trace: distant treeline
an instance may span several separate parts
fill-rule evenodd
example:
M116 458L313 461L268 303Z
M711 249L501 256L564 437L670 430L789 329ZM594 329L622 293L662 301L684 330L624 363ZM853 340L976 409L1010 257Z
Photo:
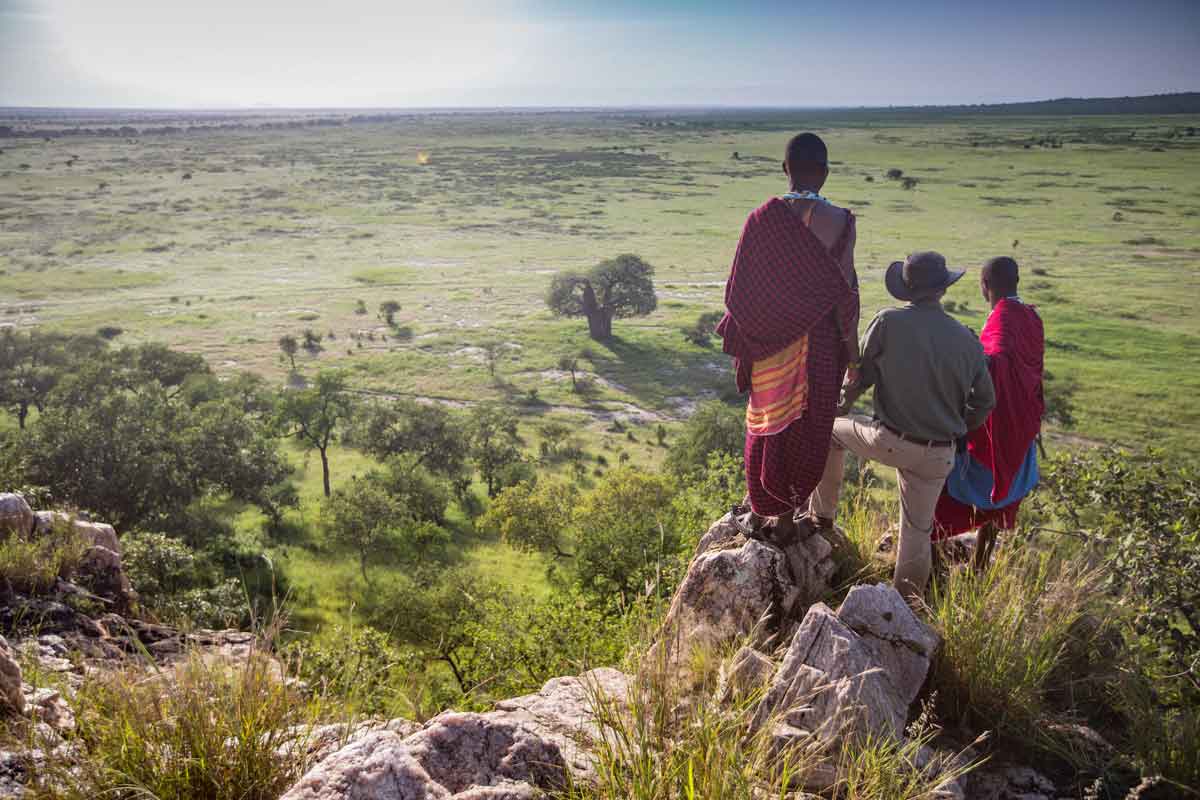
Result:
M0 118L11 124L0 124L0 138L51 138L81 136L135 137L219 130L271 130L334 126L456 116L467 118L510 114L572 117L593 116L636 119L651 127L678 125L690 127L702 120L702 127L719 127L725 124L799 123L798 117L896 117L905 119L970 115L1003 116L1142 115L1200 114L1200 91L1132 97L1104 98L1070 98L1018 103L936 106L905 106L807 109L763 108L561 109L380 109L358 112L346 110L276 110L178 111L33 108L0 109Z
M889 108L890 111L917 113L1010 115L1015 116L1042 115L1058 116L1075 115L1107 115L1130 114L1151 115L1200 114L1200 92L1180 93L1129 97L1099 98L1064 98L1040 101L1011 103L926 107Z

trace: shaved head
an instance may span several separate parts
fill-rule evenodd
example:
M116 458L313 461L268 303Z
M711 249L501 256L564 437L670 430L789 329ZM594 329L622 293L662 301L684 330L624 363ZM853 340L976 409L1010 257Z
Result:
M809 190L819 192L829 174L827 147L820 137L812 133L802 133L793 137L788 143L783 164L783 170L789 177L792 191Z
M982 282L990 289L997 294L1012 294L1016 292L1019 280L1019 269L1016 261L1010 257L1003 256L989 259L983 266L981 277Z
M788 143L785 154L785 161L793 167L823 169L828 165L828 154L826 145L820 137L812 133L802 133L793 137Z

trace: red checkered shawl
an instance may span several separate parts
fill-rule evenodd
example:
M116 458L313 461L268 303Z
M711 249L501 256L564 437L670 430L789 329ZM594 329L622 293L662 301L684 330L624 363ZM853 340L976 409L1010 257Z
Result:
M726 313L716 330L723 339L723 351L735 358L738 391L750 390L752 363L779 352L804 336L836 308L843 339L855 339L859 308L858 293L849 283L838 261L854 227L854 216L850 215L845 229L832 253L783 200L775 197L751 213L746 222L736 250L725 293ZM838 387L811 386L809 402L836 404ZM808 360L843 360L835 343L809 349Z
M1042 322L1034 307L1012 299L1003 299L992 311L981 333L981 342L989 360L989 368L996 396L996 405L984 424L968 435L968 450L975 459L989 468L993 475L992 501L997 503L1008 495L1012 482L1040 429L1044 409L1043 380L1044 332Z

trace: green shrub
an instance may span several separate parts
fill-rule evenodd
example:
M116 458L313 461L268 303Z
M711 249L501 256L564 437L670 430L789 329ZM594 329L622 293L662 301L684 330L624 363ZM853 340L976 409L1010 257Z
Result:
M724 707L714 699L713 686L706 686L694 697L686 698L678 692L681 682L650 665L637 675L627 697L607 698L594 688L590 702L595 715L612 730L597 742L595 785L571 787L560 796L566 800L749 800L797 797L795 787L810 779L820 764L833 761L840 775L828 794L848 800L890 800L937 797L939 788L969 771L975 765L955 766L937 758L921 769L916 766L935 732L930 726L912 730L904 743L882 738L847 744L832 751L809 743L780 748L773 735L775 726L771 720L751 734L748 730L762 692L750 692Z
M307 733L302 726L320 719L320 703L307 702L283 681L270 660L258 654L239 664L193 657L164 677L148 679L140 669L91 673L70 699L78 723L73 739L82 757L76 767L64 749L51 754L45 768L35 777L31 794L37 800L88 800L105 797L127 800L150 797L160 800L274 800L307 770Z
M132 531L122 538L122 562L131 583L137 592L142 610L169 624L220 628L246 624L250 618L247 591L239 579L222 577L221 571L205 553L199 553L180 540L155 532Z
M669 447L665 464L668 471L684 479L692 479L707 468L710 453L724 453L739 459L744 451L745 433L744 410L718 401L710 401L701 404L683 426Z
M985 572L956 567L943 581L932 584L929 614L944 640L933 675L943 719L995 731L1015 743L1061 752L1060 744L1046 734L1045 721L1054 715L1053 697L1065 692L1065 682L1082 678L1090 671L1086 662L1065 663L1068 653L1087 653L1087 647L1073 640L1087 628L1079 624L1094 606L1100 578L1080 560L1027 547L1011 546L1001 549ZM1100 634L1094 625L1087 636Z
M51 591L59 578L67 579L71 577L90 544L84 537L77 533L69 523L55 525L54 529L41 536L11 535L0 543L0 585L25 594L41 594Z
M1127 745L1139 768L1147 774L1156 774L1185 785L1200 786L1200 630L1200 480L1192 468L1174 464L1155 451L1141 457L1110 449L1057 455L1045 468L1039 505L1043 514L1087 541L1088 555L1101 563L1102 584L1115 612L1122 618L1119 675L1107 700L1129 726Z
M337 700L347 712L383 717L406 716L412 713L414 705L411 701L413 676L421 670L410 654L401 652L383 632L369 626L344 625L335 628L327 634L291 643L285 650L285 658L300 678L304 680L313 696Z

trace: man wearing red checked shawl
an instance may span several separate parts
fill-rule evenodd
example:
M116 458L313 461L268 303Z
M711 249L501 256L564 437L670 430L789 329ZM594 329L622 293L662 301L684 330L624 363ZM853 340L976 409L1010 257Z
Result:
M745 452L748 509L734 518L744 534L783 543L797 536L811 493L819 481L828 455L841 384L847 365L857 358L858 284L854 266L855 222L853 214L828 202L819 193L829 175L827 147L818 136L804 132L790 140L782 167L789 180L789 192L760 206L746 219L724 295L727 312L717 328L725 352L734 357L738 391L749 392Z

